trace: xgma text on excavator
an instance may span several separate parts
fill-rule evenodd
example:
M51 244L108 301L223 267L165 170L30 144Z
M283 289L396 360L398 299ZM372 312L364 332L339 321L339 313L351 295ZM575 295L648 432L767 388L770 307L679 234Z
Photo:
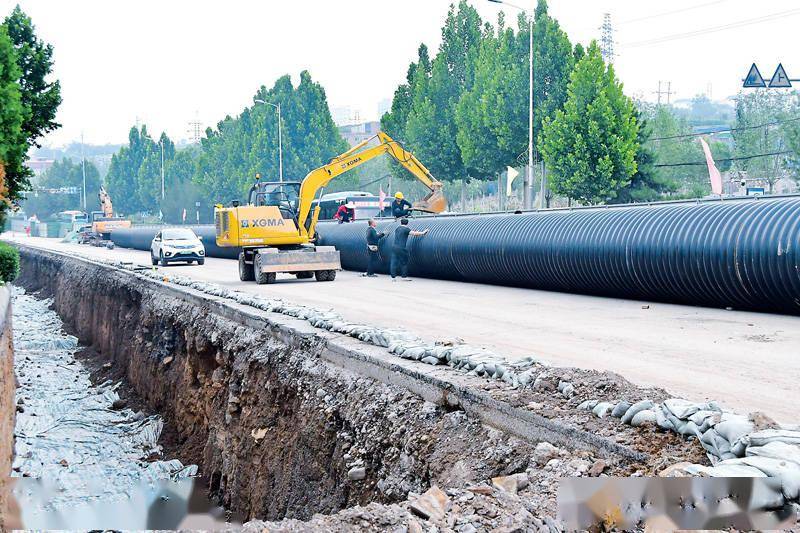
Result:
M383 132L378 134L334 158L327 164L313 170L300 182L265 182L258 179L249 192L248 205L242 205L234 201L230 207L215 206L216 243L222 247L240 247L239 260L239 276L242 281L255 281L260 284L273 283L278 272L294 273L299 280L315 277L317 281L333 281L341 266L338 252L334 247L313 245L320 208L316 206L312 211L312 204L331 180L380 155L388 154L431 190L425 198L414 204L413 209L431 213L440 213L447 207L441 184L416 157ZM368 146L376 137L379 144Z
M112 200L110 196L101 185L98 196L102 211L91 211L89 218L90 226L80 233L78 242L82 244L87 243L96 246L105 246L112 249L114 245L110 238L112 230L131 227L131 221L127 219L114 215Z

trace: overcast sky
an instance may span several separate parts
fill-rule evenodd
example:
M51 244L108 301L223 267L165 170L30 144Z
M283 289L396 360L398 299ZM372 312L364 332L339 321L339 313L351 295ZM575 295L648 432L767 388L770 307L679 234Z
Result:
M439 45L441 27L449 5L449 0L405 0L393 3L370 0L205 1L199 0L20 0L21 7L32 17L39 36L55 47L55 73L62 85L63 102L57 118L64 126L44 141L56 145L79 139L82 131L89 143L125 142L128 129L138 120L156 134L165 129L173 139L187 138L188 123L196 117L205 127L241 111L261 84L271 86L276 78L288 72L296 82L303 68L325 87L331 107L348 107L359 111L361 119L377 119L379 102L391 97L422 41L433 50ZM575 43L599 37L604 12L611 14L618 54L615 65L628 94L654 99L659 80L671 82L673 100L711 91L715 100L735 94L753 60L767 78L781 60L790 77L800 77L800 48L796 43L800 6L797 0L674 0L669 3L639 0L551 0L550 10ZM501 6L484 0L472 2L484 18L494 21ZM0 0L0 16L5 16L17 1Z

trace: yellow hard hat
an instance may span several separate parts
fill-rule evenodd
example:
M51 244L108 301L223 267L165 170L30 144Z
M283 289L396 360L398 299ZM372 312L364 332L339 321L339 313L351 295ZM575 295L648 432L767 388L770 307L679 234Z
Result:
M403 193L398 191L398 192L395 193L394 197L397 199L403 199L404 197Z

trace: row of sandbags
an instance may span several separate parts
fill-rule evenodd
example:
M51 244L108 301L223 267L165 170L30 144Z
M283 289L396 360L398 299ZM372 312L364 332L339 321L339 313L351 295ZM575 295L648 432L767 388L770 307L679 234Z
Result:
M350 336L374 345L386 348L392 353L406 359L416 360L432 365L447 365L472 375L501 380L516 388L534 384L538 376L532 368L536 362L531 356L512 362L499 355L484 348L456 342L425 342L415 335L399 329L383 328L349 322L332 310L321 310L308 306L291 303L279 298L265 298L255 294L228 289L216 284L194 280L180 275L166 275L157 269L147 268L124 262L105 260L101 262L120 268L135 271L142 275L161 281L167 281L211 295L231 299L241 304L307 321L314 327ZM571 384L561 382L558 391L568 398L575 392Z
M699 475L715 477L765 477L774 479L772 499L777 502L781 497L787 501L800 501L800 430L780 428L758 429L750 417L725 411L717 402L697 403L673 397L660 403L644 400L631 404L625 401L609 402L590 400L579 405L580 409L590 410L600 418L608 416L619 418L624 423L636 426L652 425L690 437L696 437L706 451L712 466L689 464L681 466L678 470L690 475Z

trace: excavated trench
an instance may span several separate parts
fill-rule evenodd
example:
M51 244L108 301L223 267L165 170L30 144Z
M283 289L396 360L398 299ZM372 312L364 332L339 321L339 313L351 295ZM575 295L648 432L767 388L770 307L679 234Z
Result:
M428 402L402 386L383 383L330 363L321 357L325 343L317 336L244 314L217 312L212 298L203 298L94 263L25 250L19 284L29 292L53 299L53 307L96 364L96 379L119 379L167 422L161 445L186 464L197 464L212 496L226 507L252 519L309 518L316 513L332 513L358 505L399 502L434 485L459 488L495 477L527 470L534 444L488 427L456 407Z

